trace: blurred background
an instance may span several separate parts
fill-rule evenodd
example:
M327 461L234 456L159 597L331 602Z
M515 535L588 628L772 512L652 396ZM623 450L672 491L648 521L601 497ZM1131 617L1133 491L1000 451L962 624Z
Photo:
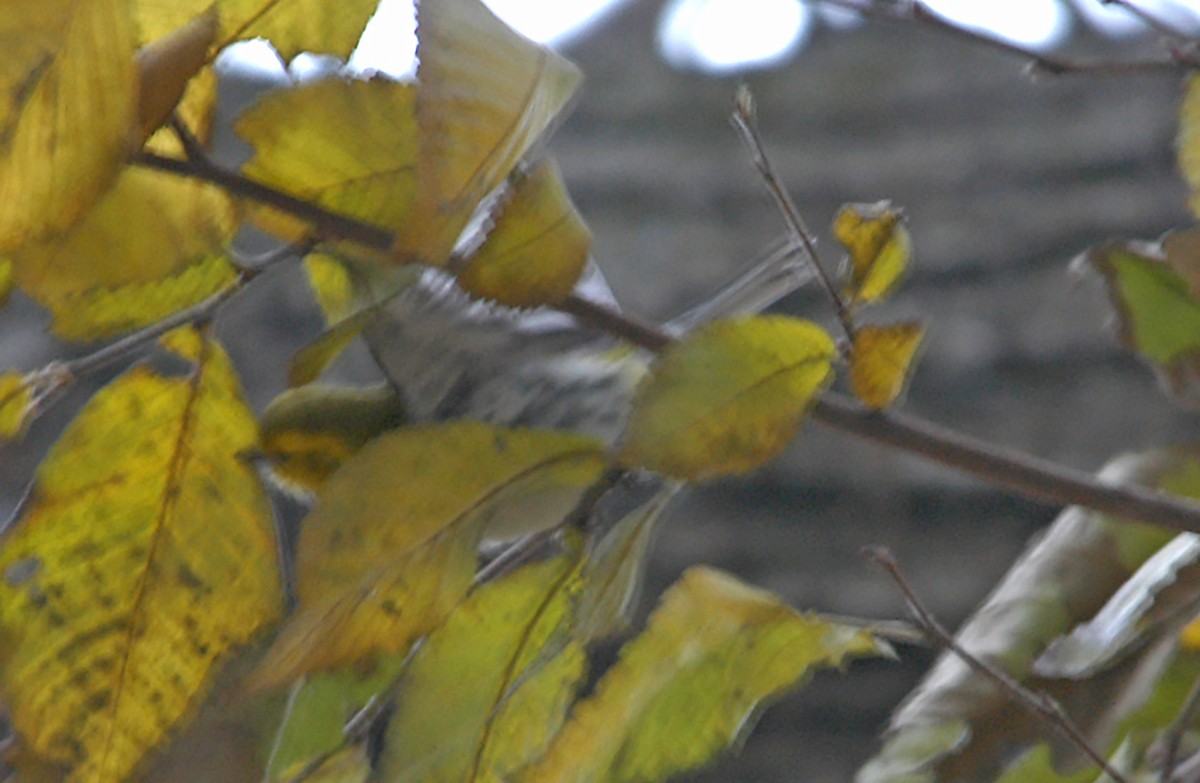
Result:
M623 306L638 316L663 320L713 291L783 233L782 223L727 119L735 85L744 79L757 95L761 129L772 156L830 263L840 258L827 227L841 203L887 198L906 209L915 247L914 271L880 316L920 317L929 326L926 348L903 409L970 434L1089 471L1119 453L1196 438L1197 421L1158 393L1152 373L1118 348L1099 281L1069 273L1070 259L1089 245L1116 237L1150 238L1191 222L1173 155L1182 73L1111 77L1025 75L1026 60L916 24L863 22L841 10L782 0L647 0L535 3L523 18L518 3L496 0L495 9L522 30L561 49L581 66L588 79L577 108L551 144L578 206L595 233L595 254ZM783 457L753 475L695 487L668 513L654 552L645 606L689 564L710 563L777 592L800 608L871 617L903 616L895 589L856 555L867 543L891 546L922 596L945 623L956 626L1057 510L1017 498L919 459L811 424ZM829 673L767 711L742 753L691 779L697 781L843 781L871 753L888 714L932 659L929 651L905 650L899 662L855 664L847 676ZM1122 8L1051 0L941 0L928 6L965 25L1062 57L1132 59L1159 54L1158 35ZM297 268L273 271L232 304L220 323L257 409L282 388L289 353L320 330L321 321ZM84 348L54 343L37 308L19 297L0 313L0 367L30 369ZM37 423L24 443L0 448L0 511L11 511L49 443L90 391L81 387ZM402 74L412 68L411 9L398 2L386 5L355 59L356 67ZM230 117L283 70L251 46L224 63L223 106ZM1138 5L1185 32L1200 32L1200 10L1167 1ZM829 305L811 287L781 302L779 310L829 323ZM299 77L326 67L314 58L301 58L291 69ZM344 378L367 378L366 364L351 360L340 367Z

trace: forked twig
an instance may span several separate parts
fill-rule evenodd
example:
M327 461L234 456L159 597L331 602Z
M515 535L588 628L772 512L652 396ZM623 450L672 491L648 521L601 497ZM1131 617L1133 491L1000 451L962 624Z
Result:
M890 551L883 547L865 547L861 552L862 556L885 570L902 593L911 612L918 623L941 647L957 656L975 672L989 679L1014 702L1079 749L1116 783L1129 783L1128 779L1111 765L1088 741L1084 734L1056 701L1047 694L1029 689L1002 670L980 659L962 647L919 600Z
M805 224L788 191L778 176L766 152L757 124L753 97L747 86L743 85L738 88L731 120L741 139L746 146L752 161L768 189L787 227L789 234L795 245L803 247L819 282L825 291L848 338L852 340L856 330L849 311L839 294L833 281L821 262L817 252L815 240Z

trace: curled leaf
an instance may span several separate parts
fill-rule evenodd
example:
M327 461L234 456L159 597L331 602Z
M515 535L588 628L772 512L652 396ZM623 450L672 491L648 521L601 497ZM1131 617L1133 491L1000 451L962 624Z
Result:
M878 410L889 406L900 396L908 380L913 359L923 337L924 329L918 322L907 322L882 326L861 326L854 332L850 364L850 379L855 396L868 407Z
M747 471L773 457L793 438L814 395L829 381L836 348L828 334L812 322L778 316L754 316L715 321L696 330L666 350L638 391L620 455L623 464L642 466L678 479L696 479Z
M209 50L217 32L218 18L216 6L209 6L206 10L184 26L142 48L137 55L140 92L138 110L139 139L143 141L165 122L181 99L190 81L206 63Z
M485 241L457 277L459 284L470 293L514 307L527 307L555 303L571 293L586 264L591 244L591 234L568 197L557 166L545 159L518 182L509 202L503 207Z
M846 294L852 303L878 301L886 297L906 270L911 256L911 240L903 221L902 213L886 200L870 204L849 204L844 206L835 218L833 226L834 235L847 248L849 261L845 286Z
M392 255L399 261L415 260L434 265L443 264L481 201L504 181L522 158L559 120L581 80L579 70L562 56L515 33L478 0L422 0L418 6L418 90L416 108L420 142L417 170L419 193L413 218L401 227Z

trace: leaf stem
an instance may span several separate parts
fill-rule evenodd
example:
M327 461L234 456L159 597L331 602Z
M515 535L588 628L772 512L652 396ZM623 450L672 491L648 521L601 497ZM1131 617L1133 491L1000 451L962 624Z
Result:
M936 619L920 601L890 551L883 547L866 547L860 552L864 557L887 572L903 595L911 612L918 623L941 647L957 656L974 671L990 680L1017 704L1075 746L1089 758L1108 776L1117 783L1129 783L1128 779L1118 771L1092 746L1079 728L1057 702L1047 694L1029 689L1004 671L980 659L963 648Z

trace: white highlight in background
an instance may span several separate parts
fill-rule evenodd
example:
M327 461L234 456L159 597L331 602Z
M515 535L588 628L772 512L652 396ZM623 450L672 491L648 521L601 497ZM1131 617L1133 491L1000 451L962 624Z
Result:
M663 57L673 66L721 74L777 64L799 49L811 28L812 14L810 8L797 0L673 0L663 11L659 29L659 44Z
M1070 31L1071 19L1068 9L1058 0L923 0L928 8L957 26L988 34L1009 42L1041 51L1052 49L1064 39Z

